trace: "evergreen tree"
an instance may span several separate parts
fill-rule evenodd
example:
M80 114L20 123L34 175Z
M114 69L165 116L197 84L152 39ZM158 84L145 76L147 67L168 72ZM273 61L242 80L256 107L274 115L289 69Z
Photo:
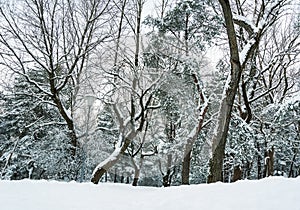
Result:
M14 179L31 178L36 179L45 178L50 179L71 180L76 178L76 170L74 159L69 158L68 153L70 150L69 138L67 134L66 125L62 121L57 111L52 105L48 103L49 99L36 88L28 84L23 77L16 77L14 85L14 91L3 96L3 108L2 121L0 126L1 136L1 141L2 145L0 150L2 154L0 159L1 171L1 176L6 179ZM30 75L41 81L46 78L42 75ZM32 74L37 73L32 71Z

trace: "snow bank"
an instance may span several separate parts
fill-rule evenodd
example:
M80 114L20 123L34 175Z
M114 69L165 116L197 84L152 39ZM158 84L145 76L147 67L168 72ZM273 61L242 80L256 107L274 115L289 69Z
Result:
M107 210L195 210L254 210L281 210L285 209L294 210L300 210L300 178L292 179L288 179L280 177L274 177L257 181L241 181L231 184L218 183L164 188L140 187L133 187L129 185L121 184L103 184L95 185L88 183L82 184L73 182L69 183L65 183L53 181L33 181L29 180L15 181L0 181L0 209L5 210Z

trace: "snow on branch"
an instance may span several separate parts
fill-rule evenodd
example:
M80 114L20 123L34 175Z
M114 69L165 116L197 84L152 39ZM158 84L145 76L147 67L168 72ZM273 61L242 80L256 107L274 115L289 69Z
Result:
M258 27L256 27L254 23L246 17L241 15L235 15L237 14L233 15L233 21L238 25L246 30L249 34L249 35L253 35L252 34L257 32L258 31Z
M239 54L239 55L240 62L243 66L245 62L246 62L248 54L250 53L251 49L256 42L257 41L253 38L249 40L248 43L247 43Z
M121 152L121 147L117 147L111 155L103 161L97 165L97 166L94 170L92 174L93 177L97 172L100 169L106 165L110 163L108 162L115 161L119 158L117 157L120 156Z
M252 49L261 36L263 31L265 27L271 24L276 20L276 15L271 15L275 12L277 14L285 1L286 0L279 0L275 1L270 5L266 8L266 11L263 16L259 19L257 23L255 25L253 22L250 18L240 15L234 15L233 18L234 22L238 25L246 30L249 34L249 40L240 53L239 58L240 58L240 62L243 66L247 61L247 58Z

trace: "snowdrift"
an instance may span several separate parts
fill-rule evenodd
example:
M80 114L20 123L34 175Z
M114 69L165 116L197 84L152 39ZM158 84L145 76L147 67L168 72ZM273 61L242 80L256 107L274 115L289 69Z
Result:
M300 178L290 179L279 177L274 177L256 181L240 181L235 183L229 184L220 183L173 187L167 188L139 187L133 187L129 185L121 184L104 184L94 185L90 183L77 183L73 182L67 183L41 180L41 181L26 180L16 181L0 181L0 209L3 210L138 210L233 210L300 210Z

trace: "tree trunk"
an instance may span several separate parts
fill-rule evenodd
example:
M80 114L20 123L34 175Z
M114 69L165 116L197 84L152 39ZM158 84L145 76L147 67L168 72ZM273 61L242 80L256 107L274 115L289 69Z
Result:
M114 59L114 67L116 67L118 61L118 57L120 45L121 33L122 33L123 21L125 14L125 9L126 5L127 1L126 3L127 0L124 0L122 3L121 12L120 21L118 27L118 32L116 40L116 47ZM117 79L115 78L114 78L115 80Z
M185 146L184 156L182 166L182 184L186 185L190 184L189 183L190 165L193 146L202 128L204 120L204 118L208 108L208 103L205 97L203 106L200 112L200 116L199 119L198 124L192 131L189 137ZM201 96L204 96L202 94L201 92Z
M107 182L108 180L108 176L106 171L105 174L105 180L103 181Z
M275 151L273 146L272 148L269 152L269 157L270 157L269 161L270 160L268 164L268 168L269 168L268 172L268 176L273 176L274 172L274 155Z
M235 182L242 179L242 175L243 173L240 166L238 165L239 166L235 166L234 169L232 182Z
M164 187L168 187L171 186L172 177L174 173L174 172L171 171L172 165L172 154L168 154L167 159L167 173L165 174L163 174L163 185Z
M190 151L192 150L188 151L186 155L184 157L182 167L182 184L185 185L189 185L189 179L190 167L191 155L192 151Z
M209 164L210 168L210 173L208 177L208 183L211 183L219 181L223 181L223 165L224 155L225 145L225 141L222 141L222 143L218 144L215 150L214 151L213 156L211 159Z
M274 171L274 153L275 151L273 146L270 151L269 149L266 153L265 158L265 164L264 177L272 176Z
M52 99L58 109L59 112L67 124L68 129L69 131L69 135L71 142L71 153L74 158L76 154L76 150L78 146L77 143L77 137L75 129L74 122L72 118L67 112L67 111L60 98L59 93L56 87L55 86L54 79L50 80L50 87L52 95ZM50 76L54 78L54 75Z
M200 111L198 120L197 124L191 132L187 138L187 142L185 146L184 156L182 166L182 184L187 185L189 184L190 164L193 146L202 128L204 122L204 118L208 109L208 100L204 94L199 84L199 80L196 74L194 73L193 72L194 83L197 88L197 90L199 94L199 100L201 100L203 104Z
M140 173L140 169L135 169L133 182L132 185L133 186L137 186L138 184Z
M261 164L262 159L260 150L260 146L258 142L256 142L256 146L257 152L258 153L257 156L257 179L261 179L262 177L262 162Z
M137 12L136 29L136 34L135 38L136 43L135 50L135 62L134 62L136 69L139 65L139 59L140 45L140 41L141 25L141 17L143 5L143 2L140 0L138 0L137 3Z
M108 170L117 163L128 147L130 145L131 141L135 135L132 134L131 136L132 138L127 137L121 147L117 147L114 152L110 155L110 157L105 160L97 166L93 173L91 181L95 184L99 184L98 183L100 179L107 171ZM132 133L136 134L135 132Z
M171 176L171 170L170 167L167 171L166 175L163 176L163 186L166 187L170 187L171 185L170 174Z
M131 157L131 159L134 169L134 177L133 181L132 186L137 186L138 184L140 174L141 168L143 164L143 156L141 156L141 159L139 165L136 164L134 160L134 157Z
M245 178L248 179L250 178L251 172L252 167L253 163L254 162L250 161L247 160L245 172Z
M190 139L188 136L187 144L186 142L185 148L183 160L182 165L182 184L185 185L189 185L190 164L193 145L196 139L198 132L196 133ZM189 21L189 14L187 13L185 17L185 29L184 33L185 47L185 53L188 58L189 55L189 48L188 43L189 29L188 25ZM194 73L196 87L198 85L199 85L197 76Z
M220 106L216 128L212 141L213 144L212 147L213 154L210 163L210 173L208 179L209 183L223 180L222 172L223 166L224 153L225 149L226 141L228 131L232 108L234 101L239 82L241 77L242 70L239 58L238 46L234 27L230 5L229 0L219 0L222 7L224 17L229 41L230 55L231 70L230 74L227 79L226 85L224 88L223 97Z
M115 168L114 175L114 183L117 183L117 168Z
M295 152L294 150L294 153L291 163L289 171L289 173L288 177L291 178L289 177L294 177L293 169L295 160L296 160L297 153L297 149Z

